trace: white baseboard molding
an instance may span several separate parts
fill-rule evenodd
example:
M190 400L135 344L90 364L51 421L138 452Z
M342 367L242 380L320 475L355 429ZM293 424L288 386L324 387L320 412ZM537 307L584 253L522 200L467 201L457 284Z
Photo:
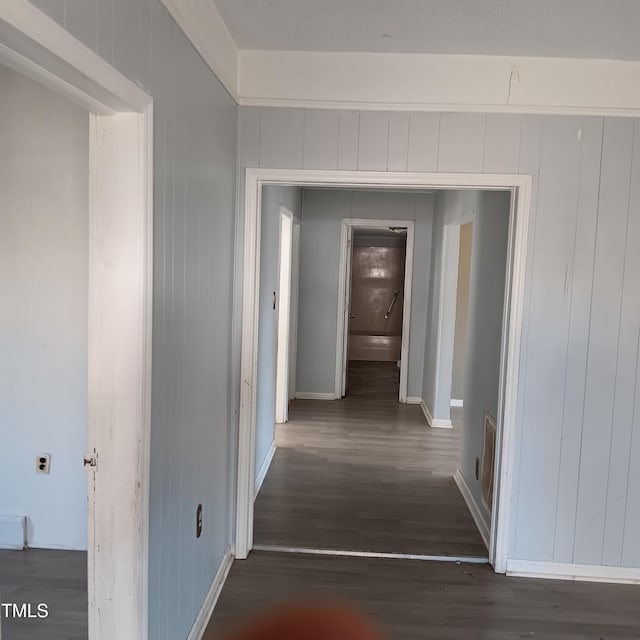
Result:
M337 399L334 393L328 393L306 392L296 392L295 397L297 399L320 400L333 400Z
M49 544L45 543L39 544L35 544L31 542L27 542L27 548L30 549L58 550L63 551L72 551L87 552L87 546L79 547L81 546L75 546L55 544Z
M220 566L214 578L208 593L188 636L186 640L201 640L211 617L224 585L228 575L234 559L234 551L231 547L227 549Z
M277 448L274 440L260 468L254 483L254 502L256 498L267 474L271 464Z
M26 516L0 515L0 549L8 549L21 550L26 547Z
M490 545L490 518L485 509L477 503L460 469L457 469L454 475L454 479L468 507L485 545L488 549Z
M463 407L464 405L463 399L457 399L451 398L450 402L450 406L453 407Z
M437 428L452 429L453 427L451 420L434 419L428 407L423 399L420 400L420 406L430 427Z
M421 397L413 396L409 396L405 399L407 404L415 405L419 405L423 402Z
M564 563L508 559L506 573L510 576L579 581L628 584L640 584L640 568L632 568Z

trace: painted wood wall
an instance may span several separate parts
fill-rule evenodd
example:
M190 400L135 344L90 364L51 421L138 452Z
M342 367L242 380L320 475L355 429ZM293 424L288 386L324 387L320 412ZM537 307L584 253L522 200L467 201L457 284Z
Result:
M87 549L87 476L82 461L87 445L88 252L89 246L89 218L88 213L89 113L38 84L0 65L0 298L0 514L27 517L27 546L83 550ZM50 474L37 475L35 461L39 453L51 454ZM0 537L0 547L7 542Z
M239 159L241 167L299 168L399 171L520 173L533 175L534 185L527 268L525 317L523 330L514 498L518 501L513 521L510 556L517 559L634 567L640 566L640 384L638 354L640 327L640 124L634 119L587 117L342 111L244 107L240 111Z
M154 292L149 581L150 592L149 637L158 640L185 639L201 607L230 540L232 516L231 494L235 476L233 441L230 434L233 412L229 400L230 333L235 199L237 106L158 0L37 0L33 3L154 97ZM203 503L203 531L201 539L195 539L196 504Z

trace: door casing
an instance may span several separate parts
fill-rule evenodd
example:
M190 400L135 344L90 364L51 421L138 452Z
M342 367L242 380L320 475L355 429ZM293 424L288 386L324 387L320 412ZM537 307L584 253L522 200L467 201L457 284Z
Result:
M515 174L490 174L342 171L246 168L245 177L244 225L237 225L236 249L241 259L243 287L236 290L235 308L242 308L242 325L240 371L241 389L240 393L236 506L235 550L237 559L245 559L253 546L253 473L255 461L255 437L257 374L258 303L260 268L260 229L262 186L269 185L352 188L421 189L458 189L505 190L511 193L508 258L501 355L496 466L494 485L495 508L491 524L489 557L496 573L506 573L511 516L515 508L512 497L518 382L520 362L520 340L522 331L529 217L531 204L532 176Z
M411 299L414 245L414 236L415 224L413 220L389 220L354 218L343 218L341 232L341 245L339 275L338 311L336 345L335 397L339 398L345 396L346 386L348 334L349 330L349 308L351 280L351 263L353 232L356 228L372 228L407 227L404 291L402 336L401 349L399 402L407 403L408 364L410 329Z

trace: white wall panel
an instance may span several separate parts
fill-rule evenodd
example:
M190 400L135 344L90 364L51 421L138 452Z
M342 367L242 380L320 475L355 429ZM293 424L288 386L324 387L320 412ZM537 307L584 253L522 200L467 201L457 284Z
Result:
M518 533L516 555L526 549L536 554L536 559L552 559L555 513L548 513L548 504L555 501L559 462L567 336L569 320L568 273L573 250L581 143L578 138L581 119L547 118L543 123L538 192L538 217L534 236L534 260L529 274L531 290L529 315L536 320L530 324L527 339L527 380L522 392L524 420L533 426L522 434L522 446L525 453L521 460L521 474L525 477L536 477L536 481L520 488L522 497L518 504L519 519L530 517L540 522L537 528L528 527ZM546 473L538 473L543 459ZM563 173L559 167L567 167Z
M372 112L361 112L360 119L358 145L358 163L357 168L360 170L387 170L388 163L389 133L389 114L384 112Z
M437 170L441 114L419 112L410 114L408 149L408 171L416 171L432 172Z
M637 542L640 538L640 318L638 313L635 317L636 329L638 333L635 349L636 366L635 371L635 392L632 402L631 427L631 439L627 454L627 465L628 469L621 562L623 566L640 566L640 546ZM634 273L637 275L631 278L631 289L629 293L633 304L638 304L639 291L636 282L638 269L637 262L640 252L637 248L640 219L640 126L636 119L635 126L634 147L629 206L629 224L628 237L632 245L627 251L632 265L636 265ZM612 538L612 531L606 531L604 560L611 560L611 552L608 546ZM632 343L629 350L631 356L635 351ZM615 508L616 514L621 507L618 503ZM624 459L624 455L619 453L620 457L612 460Z
M482 114L456 113L443 113L440 119L440 128L438 152L438 172L481 172L483 164L486 116Z
M625 233L624 265L617 354L610 457L614 464L609 464L608 472L605 525L602 558L602 563L606 565L617 565L621 562L625 523L629 475L629 453L632 440L638 360L638 348L640 332L640 297L638 282L640 271L640 216L637 209L640 205L638 184L640 176L640 130L636 122L634 129L632 171L630 180L629 201Z
M510 115L486 114L486 130L483 157L483 173L517 173L520 159L521 132L524 116L516 115Z
M604 126L599 204L590 320L580 469L574 552L574 562L585 564L600 564L602 556L609 470L617 368L624 269L634 124L633 120L606 119Z
M571 287L570 316L566 350L566 371L564 385L564 402L555 524L554 562L571 562L573 557L573 547L575 532L576 503L580 462L580 450L585 393L585 383L593 269L593 255L595 243L600 182L600 152L602 140L603 118L584 118L582 124L582 145L580 165L580 182L577 203L578 214L575 223L572 265L570 273Z
M305 110L293 109L279 109L274 108L261 110L260 141L260 166L275 168L299 168L303 166L304 133Z
M353 170L357 169L358 155L358 148L360 113L355 111L340 111L339 128L338 155L338 170Z
M408 157L409 125L410 113L394 112L389 114L389 133L387 170L392 171L407 171Z
M304 152L303 165L305 169L337 169L338 163L339 130L340 124L340 111L310 109L305 111Z

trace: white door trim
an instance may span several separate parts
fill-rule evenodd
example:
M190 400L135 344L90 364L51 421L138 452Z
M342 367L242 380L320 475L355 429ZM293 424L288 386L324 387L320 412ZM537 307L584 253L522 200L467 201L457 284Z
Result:
M89 403L88 428L89 456L97 459L97 468L88 472L89 495L96 496L89 508L88 590L90 639L147 638L148 608L149 446L151 412L153 153L153 113L152 98L27 0L3 0L0 4L0 62L90 111L89 190Z
M288 419L289 381L289 363L292 269L293 225L293 213L284 206L280 206L279 238L280 242L277 311L276 378L275 423L280 424L285 423Z
M415 224L413 220L390 220L355 218L343 218L341 232L338 311L337 320L335 393L336 398L344 397L347 360L348 322L347 318L350 294L349 280L350 276L351 250L350 242L355 228L359 227L376 228L407 227L404 288L403 299L403 324L402 328L399 402L407 403L408 369L409 343L410 333L414 241L414 230Z
M512 506L512 486L516 424L517 394L524 295L527 246L532 180L531 175L349 171L295 170L259 168L247 168L245 190L244 235L237 238L238 251L243 247L244 287L235 293L242 301L241 392L239 415L239 437L236 530L236 558L246 558L253 545L253 475L255 460L255 405L257 374L257 335L261 191L264 184L337 187L378 187L404 189L440 189L445 188L499 190L512 191L504 324L502 340L501 378L497 437L500 444L497 452L494 494L496 507L491 530L490 560L496 572L504 573L506 569Z

